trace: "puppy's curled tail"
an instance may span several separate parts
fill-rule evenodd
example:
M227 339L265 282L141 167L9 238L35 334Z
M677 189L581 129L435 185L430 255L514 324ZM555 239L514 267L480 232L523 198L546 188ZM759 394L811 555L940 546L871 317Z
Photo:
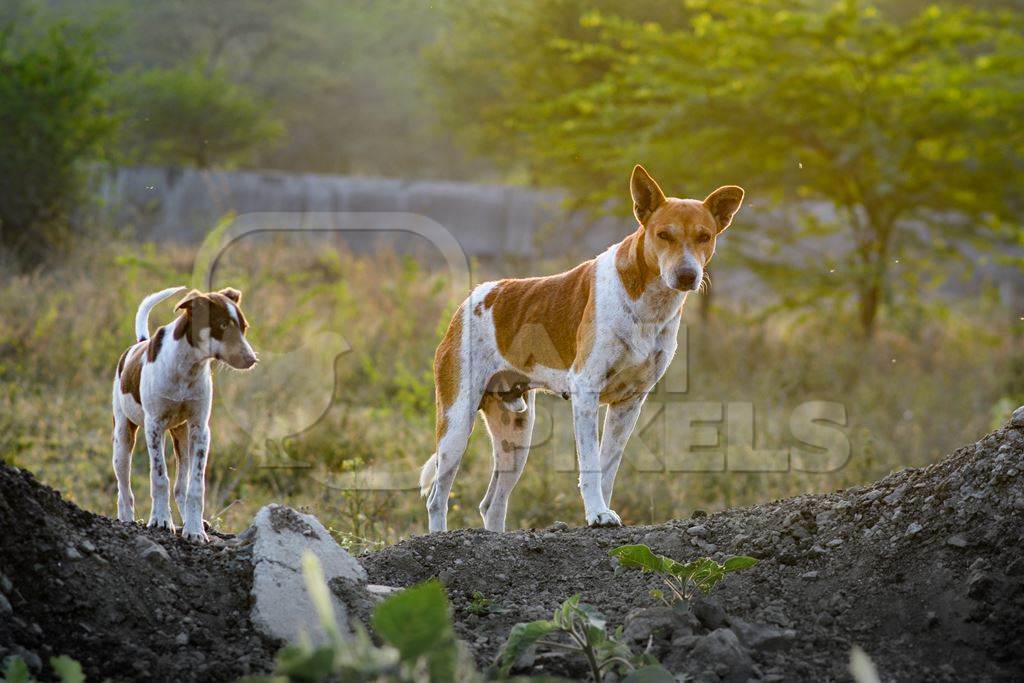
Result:
M154 307L162 301L187 289L187 287L179 286L162 290L149 295L142 300L137 311L135 319L135 332L137 341L143 341L149 338L148 321L149 314Z
M437 474L437 453L431 455L421 469L419 481L420 487L420 492L422 497L426 497L429 493Z

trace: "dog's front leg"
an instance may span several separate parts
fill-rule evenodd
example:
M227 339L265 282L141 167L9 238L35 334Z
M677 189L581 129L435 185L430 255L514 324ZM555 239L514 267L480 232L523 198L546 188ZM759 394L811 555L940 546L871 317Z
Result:
M199 543L204 543L208 541L203 524L203 517L205 502L205 469L209 454L210 432L208 424L204 421L189 425L189 479L186 498L182 535L185 539Z
M146 416L144 425L146 443L150 458L151 515L147 526L165 528L173 533L175 528L171 515L169 500L169 479L163 449L164 434L166 430L166 424L161 420Z
M620 464L624 448L633 430L647 395L642 393L639 397L608 406L605 419L605 423L600 446L600 460L602 475L602 493L606 505L610 505L615 477Z
M599 460L598 427L598 392L590 389L577 389L572 396L575 438L579 465L579 486L583 499L587 523L591 526L617 526L622 524L619 516L607 506L602 494L601 469Z

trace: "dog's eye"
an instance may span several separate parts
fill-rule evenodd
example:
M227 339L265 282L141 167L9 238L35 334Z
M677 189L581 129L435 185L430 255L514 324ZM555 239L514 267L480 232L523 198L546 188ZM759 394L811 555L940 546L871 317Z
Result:
M226 330L229 326L229 321L222 321L219 326L221 330Z
M658 232L657 236L661 239L667 242L672 242L674 237L668 232L663 230L663 231Z
M697 240L700 243L705 243L710 241L711 237L710 233L706 232L702 232L698 235Z

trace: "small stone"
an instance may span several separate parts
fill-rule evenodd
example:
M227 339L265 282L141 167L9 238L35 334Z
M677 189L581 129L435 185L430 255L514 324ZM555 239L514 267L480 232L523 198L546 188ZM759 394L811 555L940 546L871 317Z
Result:
M969 545L969 541L961 535L957 534L951 536L946 539L946 545L959 548L965 548Z
M64 553L66 558L71 561L76 561L82 559L82 555L76 548L72 546L67 546Z
M555 521L551 526L552 529L558 531L564 531L568 529L569 525L562 521Z
M883 502L890 506L895 504L901 500L907 489L907 485L905 484L900 486L884 498Z
M156 565L170 564L170 557L166 550L159 544L147 537L142 535L135 537L134 545L136 550L142 558Z
M827 546L832 547L838 547L844 544L843 539L839 538L833 538L827 542Z
M707 534L707 528L702 525L695 525L687 528L687 533L693 536L701 537L705 537Z
M13 584L9 578L5 574L0 573L0 590L4 593L10 593L13 588Z
M97 548L90 540L85 540L79 543L82 550L91 554L96 552Z
M817 570L813 570L804 573L800 575L800 578L808 580L815 580L819 578L819 573Z
M1020 429L1024 429L1024 406L1020 406L1012 413L1009 424L1012 427Z
M869 503L874 501L880 498L884 495L884 491L876 489L869 492L860 497L861 502Z
M926 624L928 628L934 628L939 624L939 620L937 615L935 611L930 611L926 613Z
M912 522L908 527L905 533L909 536L915 535L923 529L922 525L916 522Z
M180 646L186 646L189 642L189 638L188 633L183 631L175 638L175 643Z
M7 598L2 594L0 594L0 615L9 615L13 613L13 608Z

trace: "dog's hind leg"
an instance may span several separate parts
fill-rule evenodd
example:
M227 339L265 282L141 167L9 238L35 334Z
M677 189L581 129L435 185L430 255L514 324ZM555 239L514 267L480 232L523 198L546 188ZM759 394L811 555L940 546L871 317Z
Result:
M468 404L460 399L447 413L447 423L444 431L438 440L435 465L435 477L427 495L428 526L430 533L447 530L447 521L448 499L460 463L474 426L476 411L483 391L475 394Z
M479 508L486 530L500 532L504 531L508 500L523 471L529 453L535 414L535 392L530 392L526 398L527 411L523 412L512 412L496 397L485 397L483 409L486 424L492 442L494 467L489 486Z
M118 520L124 522L133 522L135 513L134 500L131 484L131 475L132 455L136 441L138 427L123 415L115 413L112 439L113 445L113 467L117 481L117 510Z
M190 464L188 435L189 435L188 423L184 423L170 430L171 438L176 461L176 476L173 490L173 494L182 523L184 523L186 498L188 487Z

